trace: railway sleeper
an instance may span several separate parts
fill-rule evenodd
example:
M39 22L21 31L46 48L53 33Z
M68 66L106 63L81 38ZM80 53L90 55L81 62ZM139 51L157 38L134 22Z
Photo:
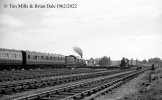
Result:
M34 84L38 82L35 81L31 81L26 83L29 85Z
M13 93L13 89L12 88L8 88L4 90L1 92L4 94L12 94Z
M49 96L49 94L47 93L43 93L38 95L38 99L43 98L41 97Z
M39 88L43 86L43 84L42 83L38 83L34 85Z
M45 97L54 97L59 95L59 93L54 93L52 94L51 94L48 96Z
M72 100L72 98L76 100L77 99L83 98L85 96L81 93L77 94L69 98L70 99L71 98Z
M25 83L20 83L23 85L28 85L28 82L23 82Z
M23 90L27 90L31 87L28 85L23 85L22 88Z
M85 84L80 84L80 88L81 87L85 86Z
M11 89L15 92L18 92L22 90L23 90L23 86L18 86Z
M80 84L78 85L76 85L75 88L78 88L82 85Z
M90 86L86 86L81 88L87 88L87 89L95 87L94 85Z
M72 78L71 81L76 81L76 78Z
M64 88L60 88L62 89L57 90L56 89L57 93L65 91L64 90Z
M1 85L0 88L8 88L8 85Z
M58 94L58 91L54 90L53 91L49 91L47 94L49 95L47 96L50 96L54 94Z
M63 79L62 82L64 83L69 81L67 79Z
M9 84L4 86L8 88L9 87L15 87L17 85L15 84Z
M32 96L31 96L26 99L25 98L23 99L20 100L33 100L38 99L38 96L36 95Z
M51 86L52 84L52 82L47 82L47 86Z
M43 82L42 85L44 87L46 87L48 85L47 82Z
M15 83L13 87L23 86L25 84L21 83L17 83L16 85Z
M84 91L88 89L89 88L77 88L79 89L74 89L74 91Z
M55 98L61 98L59 99L67 97L67 95L59 94L54 94L49 97L52 98L50 97Z
M97 87L93 90L96 92L101 91L99 90L103 90L99 87Z
M91 90L87 90L89 94L90 94L94 93L94 89L89 89Z
M68 79L66 79L66 82L70 82L70 80Z
M66 87L65 86L64 91L68 91L72 89L70 87Z
M2 94L4 92L5 88L0 88L0 94Z
M77 88L74 86L69 87L72 89L73 89Z
M58 80L60 81L57 83L61 84L65 82L63 80Z
M84 96L89 94L89 92L87 91L81 93L84 95Z
M43 97L43 98L38 99L41 100L61 100L59 99L46 97Z
M81 90L73 90L69 92L76 93L81 93L83 91Z
M2 91L6 89L6 87L0 87L0 91Z
M32 89L36 89L36 85L35 84L31 84L28 86Z
M51 84L50 82L51 86L55 86L56 84L56 82L51 82Z
M52 84L57 85L55 84L59 84L59 81L53 81Z
M74 93L68 92L61 92L58 94L64 95L68 95L66 96L72 95L76 95Z

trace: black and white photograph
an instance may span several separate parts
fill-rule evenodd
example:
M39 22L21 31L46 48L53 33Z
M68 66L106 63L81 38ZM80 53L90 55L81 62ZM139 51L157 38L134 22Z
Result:
M162 100L162 0L0 0L0 100Z

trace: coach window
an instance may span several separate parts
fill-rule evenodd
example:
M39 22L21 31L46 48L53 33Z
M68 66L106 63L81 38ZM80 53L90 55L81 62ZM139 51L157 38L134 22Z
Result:
M6 57L9 57L9 55L10 54L6 53Z
M53 60L53 57L50 57L50 60Z
M16 54L12 54L12 58L15 59L16 58Z
M30 55L28 55L28 59L30 59Z
M46 60L48 60L48 56L47 55Z
M54 59L55 61L55 56Z
M39 56L35 56L35 60L38 60Z
M12 54L12 58L15 59L15 54Z
M44 58L42 55L41 57L42 61Z

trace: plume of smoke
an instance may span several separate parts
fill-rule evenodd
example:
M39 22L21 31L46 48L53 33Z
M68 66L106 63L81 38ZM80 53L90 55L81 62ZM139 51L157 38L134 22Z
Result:
M73 47L73 49L79 56L80 54L81 59L83 57L83 53L81 48L77 47Z

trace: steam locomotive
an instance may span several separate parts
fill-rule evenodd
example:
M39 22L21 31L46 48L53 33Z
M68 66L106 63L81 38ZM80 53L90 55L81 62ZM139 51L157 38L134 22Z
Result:
M122 60L111 60L111 62L110 67L114 67L122 69L125 69L135 67L137 66L137 61L132 59L129 60L129 59L123 57Z
M10 70L11 69L25 69L42 68L50 67L59 68L73 68L85 66L85 60L80 58L73 55L66 56L59 54L53 54L37 52L19 50L5 49L0 48L0 70L6 69Z

